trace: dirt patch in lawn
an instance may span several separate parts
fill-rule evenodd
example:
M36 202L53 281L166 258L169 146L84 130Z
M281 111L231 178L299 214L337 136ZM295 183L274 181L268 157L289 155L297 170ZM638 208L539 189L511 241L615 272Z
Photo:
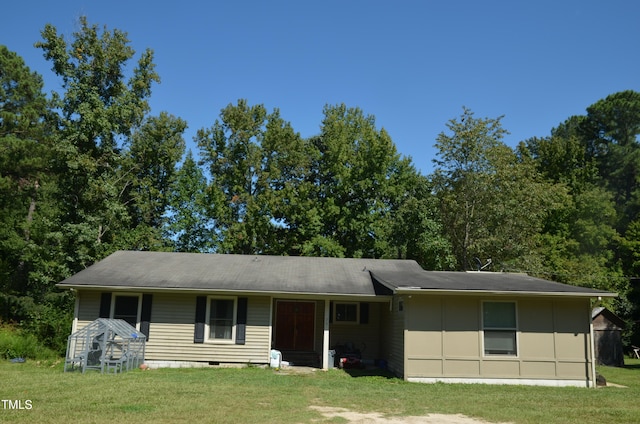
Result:
M468 417L460 414L451 415L445 414L429 414L421 416L387 417L379 413L360 413L341 408L313 406L310 408L319 412L324 416L328 418L333 418L338 417L346 420L350 423L373 424L418 424L427 423L450 424L485 424L488 422Z

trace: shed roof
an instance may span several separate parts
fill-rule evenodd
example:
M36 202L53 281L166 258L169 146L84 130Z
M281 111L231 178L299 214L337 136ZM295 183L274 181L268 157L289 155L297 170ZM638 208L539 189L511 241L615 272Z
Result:
M257 292L370 296L410 290L468 293L496 293L569 295L581 297L616 296L612 293L557 283L521 274L478 272L467 273L459 272L425 271L414 260L363 259L278 256L125 251L118 251L59 283L60 287L75 288L128 289L147 290L197 290L243 292Z

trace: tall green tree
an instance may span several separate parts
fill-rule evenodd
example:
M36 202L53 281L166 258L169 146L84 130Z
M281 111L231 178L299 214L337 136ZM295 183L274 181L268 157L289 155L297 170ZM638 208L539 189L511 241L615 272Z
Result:
M49 132L47 128L48 103L43 91L42 77L29 69L21 57L4 46L0 46L0 286L4 295L15 296L35 296L42 300L42 288L30 279L30 273L38 271L39 265L36 260L38 244L48 229L44 219L50 218L52 205L50 194L55 187L55 178L48 169L50 158ZM11 308L5 305L3 312Z
M211 128L198 131L197 139L201 153L201 163L205 165L211 177L207 191L210 208L209 215L213 222L216 250L221 252L279 254L300 254L300 246L309 234L309 222L318 222L313 217L313 205L309 204L311 182L308 177L313 153L301 138L281 116L277 109L270 113L261 105L249 106L245 100L239 100L236 105L229 105L221 111L220 117Z
M190 149L170 186L168 197L169 207L167 214L167 220L164 227L165 237L170 240L176 251L183 252L198 252L203 253L213 251L215 247L213 233L213 220L208 216L207 189L207 181L202 170L197 164Z
M383 129L377 129L374 116L364 114L363 110L340 105L326 106L320 134L307 140L307 155L311 159L310 168L303 181L304 202L305 222L299 226L304 236L300 254L305 255L415 259L425 267L432 269L448 269L451 264L450 248L442 234L442 229L430 184L427 179L417 173L410 159L399 154L389 134Z
M52 64L52 69L61 80L62 93L53 93L53 108L56 112L57 128L54 135L56 172L60 175L59 188L59 203L63 211L60 224L60 247L65 254L70 271L77 271L110 252L119 232L125 230L131 218L121 196L123 192L119 172L122 165L122 143L142 121L149 108L148 101L153 83L158 81L151 50L146 50L134 65L129 64L135 53L130 46L126 33L118 30L111 31L88 23L86 17L81 17L78 30L69 41L51 25L46 25L41 35L43 40L35 44ZM127 69L131 69L127 78Z
M487 228L484 219L486 215L483 208L488 209L493 195L490 180L494 172L494 156L506 151L502 140L507 131L502 128L500 119L475 119L471 110L463 107L463 113L458 120L452 119L446 124L451 134L439 133L435 146L438 150L439 158L432 160L436 166L433 180L439 199L441 212L459 269L469 269L475 267L474 257L491 258L491 253L478 246Z
M634 216L637 216L636 198L637 186L637 136L639 120L638 93L627 91L613 94L587 107L587 115L571 116L553 129L549 137L531 139L520 145L534 161L538 170L551 182L563 184L569 193L568 200L548 218L540 237L541 241L539 251L543 259L544 272L552 279L561 282L612 291L620 296L606 305L622 317L632 321L637 320L638 309L634 305L629 276L635 275L634 260L637 243L633 240L637 235L633 226Z
M433 184L424 176L416 174L407 182L406 190L391 215L393 223L391 227L391 246L397 250L397 254L388 256L403 259L411 259L415 260L428 270L448 270L455 269L456 259L452 252L452 245L446 237L438 207L437 200L433 193Z
M69 273L58 250L58 228L60 213L57 203L58 177L50 166L53 159L51 144L52 140L52 128L49 124L49 103L42 91L44 83L39 75L30 71L19 56L0 45L0 320L20 323L22 328L36 335L47 346L59 349L66 339L66 333L69 325L72 296L68 293L56 293L51 286Z
M309 142L301 138L291 125L281 117L279 111L275 110L267 119L263 138L261 143L264 168L264 184L268 188L265 193L266 204L270 212L272 226L270 228L274 242L270 252L278 254L300 255L309 239L317 235L319 220L317 207L314 203L313 195L315 187L312 177L312 164L317 153Z
M241 253L268 253L274 244L271 231L273 226L271 213L268 209L269 193L268 177L264 168L262 143L267 119L267 112L263 105L249 106L245 100L240 100L237 105L229 105L221 111L220 117L211 128L199 130L196 137L201 153L202 163L207 165L211 180L208 192L210 196L211 215L215 223L215 233L217 237L217 248L220 252Z
M545 179L565 185L573 193L587 190L598 183L600 179L596 159L587 152L587 147L576 133L570 130L559 130L555 129L550 137L535 137L520 143L518 147L518 154L531 158L535 161L536 167Z
M599 168L600 173L607 187L614 195L619 216L618 230L622 230L637 217L640 210L640 144L637 139L640 134L640 93L630 90L612 94L588 107L586 119L583 126L583 133L585 141L595 155Z
M122 152L123 159L118 178L122 192L121 199L127 207L130 218L128 230L119 235L117 244L129 249L156 250L166 248L170 243L163 239L163 228L165 224L170 203L172 185L176 177L177 166L184 153L185 145L183 134L187 126L186 122L163 111L159 116L148 117L139 128L135 130L126 145L127 149Z
M390 136L384 129L377 129L374 116L364 114L360 108L349 108L343 104L332 106L325 106L320 135L311 140L316 151L312 176L317 191L314 197L319 212L320 232L306 244L305 250L318 253L332 246L339 246L334 252L350 257L393 257L407 253L407 246L393 234L395 219L408 202L408 198L418 193L417 186L425 182L420 181L410 159L402 157L398 152ZM317 249L312 243L318 243ZM419 255L414 250L412 254Z
M348 108L344 105L326 106L320 134L305 140L280 115L278 110L268 114L263 105L249 106L243 99L236 105L229 105L220 113L220 119L209 129L199 130L197 139L201 150L201 158L211 177L207 191L217 251L240 253L260 253L319 256L430 258L429 265L440 266L446 262L447 248L441 237L439 224L430 207L434 204L425 198L427 181L420 178L410 160L400 156L386 131L376 128L374 117L365 115L359 108ZM421 239L400 239L397 224L401 218L405 219L404 234L410 229L423 233ZM414 225L407 222L415 211L421 220Z
M637 214L639 154L637 136L640 129L640 95L632 91L625 91L610 95L588 107L586 115L570 117L551 131L551 137L529 140L526 144L539 169L548 179L566 184L572 200L559 214L548 221L543 237L554 237L558 242L554 243L553 260L547 260L547 264L554 264L554 278L560 281L591 286L621 292L623 301L630 282L621 275L634 275L629 266L629 244L625 238L629 224Z
M537 242L536 236L541 230L548 215L561 201L564 191L560 188L545 182L536 170L532 161L520 157L502 141L506 131L502 127L500 118L475 118L473 113L465 107L460 118L450 120L447 126L450 133L442 133L437 137L438 158L434 160L436 167L433 177L436 192L439 199L444 227L453 248L459 270L476 269L478 258L483 266L489 258L500 269L527 269L540 262L535 253Z

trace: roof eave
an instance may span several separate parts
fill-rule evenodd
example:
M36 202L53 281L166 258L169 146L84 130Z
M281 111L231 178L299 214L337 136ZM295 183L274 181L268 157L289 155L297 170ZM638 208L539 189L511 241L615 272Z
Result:
M464 295L468 296L479 295L508 296L547 297L579 297L581 298L618 297L617 293L604 292L600 293L574 292L556 292L534 291L518 291L496 290L461 290L439 289L430 289L415 287L399 287L393 291L397 294L424 294L428 293L448 295Z
M202 293L235 294L262 296L281 296L306 298L311 297L325 299L343 299L347 298L352 299L359 298L374 302L377 301L384 302L390 300L392 296L374 294L358 293L326 293L306 292L284 291L274 291L264 290L260 291L250 290L237 290L206 288L186 288L164 287L121 286L112 286L79 284L64 284L60 283L55 285L63 289L76 290L101 290L131 292L147 292L151 293L155 292L188 293Z

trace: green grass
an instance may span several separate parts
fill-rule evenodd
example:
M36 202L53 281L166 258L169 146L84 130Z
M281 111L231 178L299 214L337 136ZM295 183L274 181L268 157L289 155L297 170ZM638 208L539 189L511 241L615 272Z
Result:
M228 369L168 369L143 371L137 370L118 375L63 373L61 364L28 362L21 364L0 361L0 400L31 400L32 410L10 410L0 405L0 422L33 423L66 423L70 422L97 423L129 422L144 423L204 422L227 423L283 423L342 422L325 418L309 406L343 407L358 412L376 412L392 415L421 415L429 413L458 413L492 422L537 423L631 423L640 421L640 360L627 360L627 367L620 369L603 367L598 370L611 382L627 386L627 388L610 387L595 389L475 385L421 384L377 376L354 377L339 370L301 374L293 374L258 368Z

